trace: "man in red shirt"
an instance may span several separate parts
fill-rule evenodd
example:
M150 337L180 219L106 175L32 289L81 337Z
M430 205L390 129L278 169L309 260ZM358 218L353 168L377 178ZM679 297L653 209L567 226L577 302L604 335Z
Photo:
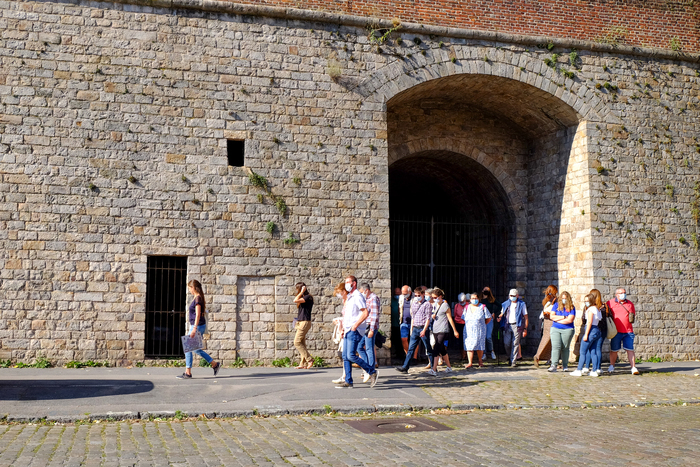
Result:
M631 367L631 373L634 375L640 375L635 365L634 342L634 333L630 318L634 321L635 311L634 305L631 301L627 300L625 288L618 288L615 293L616 297L614 299L607 302L607 306L612 316L616 326L617 334L611 340L610 345L611 349L610 354L610 364L608 372L613 373L619 350L622 348L626 351Z

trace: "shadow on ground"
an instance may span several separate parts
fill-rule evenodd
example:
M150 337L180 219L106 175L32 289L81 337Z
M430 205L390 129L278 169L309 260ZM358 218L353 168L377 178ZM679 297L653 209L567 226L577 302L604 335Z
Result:
M144 393L154 390L154 385L151 381L135 380L85 379L67 380L63 379L49 380L29 379L25 380L8 380L0 381L0 400L6 401L59 400L89 398Z

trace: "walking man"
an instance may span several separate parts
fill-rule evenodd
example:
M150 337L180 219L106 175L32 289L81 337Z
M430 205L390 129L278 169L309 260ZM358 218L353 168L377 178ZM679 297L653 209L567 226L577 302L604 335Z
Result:
M501 312L497 320L500 324L501 328L504 332L504 342L506 350L509 354L509 362L512 368L516 366L521 338L527 336L528 319L526 303L520 299L517 289L511 289L509 293L509 299L502 304Z
M364 336L366 329L366 320L369 314L367 309L365 296L357 290L357 279L353 276L348 276L345 280L345 288L348 293L344 310L343 325L343 356L345 376L345 381L337 385L336 388L353 388L352 369L352 364L354 363L361 367L364 371L370 375L369 381L371 388L375 386L378 375L377 370L373 367L370 368L366 361L357 356L357 351L360 344L364 340Z
M428 329L433 307L431 303L424 298L425 291L422 286L416 288L414 292L415 297L411 303L411 327L409 347L407 353L403 366L396 367L396 370L402 373L408 373L410 366L411 357L421 341L425 345L428 355L430 368L433 366L433 353L429 338Z
M627 299L625 288L618 288L615 293L615 298L607 302L607 306L612 316L616 326L617 334L610 340L610 364L608 372L613 373L615 364L621 347L626 351L631 367L631 373L634 375L640 375L635 365L634 340L633 324L636 312L633 303Z
M380 301L376 294L371 291L369 284L363 282L358 289L360 292L366 298L366 306L369 314L366 321L367 329L365 337L358 347L359 357L366 361L371 368L376 368L375 338L379 328L379 321L381 310L381 306ZM369 382L370 374L363 371L363 383Z

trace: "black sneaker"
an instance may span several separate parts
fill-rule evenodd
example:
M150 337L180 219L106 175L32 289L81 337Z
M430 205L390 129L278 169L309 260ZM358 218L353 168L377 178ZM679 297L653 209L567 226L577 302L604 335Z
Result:
M342 383L336 385L335 387L338 388L353 388L353 385L346 382L342 382Z
M177 376L178 379L191 379L192 377L192 375L190 374L184 373L182 374Z
M217 376L221 366L221 362L217 363L216 367L212 367L213 369L214 374L215 378Z
M401 373L407 374L409 370L403 367L395 367L395 370Z

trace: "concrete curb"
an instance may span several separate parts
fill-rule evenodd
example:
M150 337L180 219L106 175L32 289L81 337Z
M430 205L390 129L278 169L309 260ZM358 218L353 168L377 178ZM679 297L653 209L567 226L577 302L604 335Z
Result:
M290 409L279 407L263 407L250 410L245 409L216 412L209 411L200 413L196 412L157 411L151 412L110 412L85 415L46 416L42 417L17 414L5 414L1 421L13 423L28 423L45 422L63 423L140 420L188 418L197 418L216 419L265 417L323 415L330 413L341 415L356 415L360 414L381 415L398 412L418 412L439 410L458 411L495 410L567 410L632 407L654 407L700 405L700 400L655 401L625 401L598 403L548 404L508 404L504 405L492 404L425 404L412 406L402 405L379 405L353 406L334 408L329 412L323 407L294 408Z

